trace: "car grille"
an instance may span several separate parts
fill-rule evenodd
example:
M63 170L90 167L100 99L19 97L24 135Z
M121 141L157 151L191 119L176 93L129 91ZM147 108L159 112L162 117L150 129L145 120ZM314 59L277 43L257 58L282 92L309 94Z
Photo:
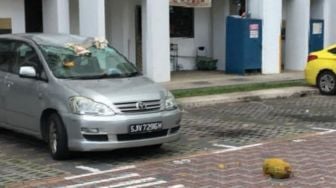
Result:
M118 109L123 113L133 113L146 112L159 111L161 108L161 101L159 100L152 100L148 101L144 101L130 102L118 103L114 103L114 106ZM142 105L139 105L140 104Z
M119 141L127 141L138 140L154 138L166 136L168 135L168 130L164 130L160 131L146 133L136 134L121 134L117 135L118 142Z

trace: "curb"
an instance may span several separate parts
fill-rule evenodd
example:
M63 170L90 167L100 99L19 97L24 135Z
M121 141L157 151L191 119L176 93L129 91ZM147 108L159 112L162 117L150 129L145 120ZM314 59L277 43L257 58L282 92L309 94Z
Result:
M194 97L177 99L178 103L183 107L196 107L216 104L219 103L227 103L240 102L259 101L267 99L272 99L296 97L301 97L318 94L318 89L311 87L289 87L287 88L271 89L261 90L246 92L240 92L225 94Z

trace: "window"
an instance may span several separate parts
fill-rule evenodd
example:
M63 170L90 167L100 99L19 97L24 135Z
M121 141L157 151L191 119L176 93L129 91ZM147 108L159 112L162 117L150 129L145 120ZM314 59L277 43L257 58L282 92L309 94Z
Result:
M171 7L170 10L170 36L174 38L174 37L179 38L185 37L186 38L193 38L194 36L194 9L192 8L175 7Z
M38 56L34 49L30 46L25 43L21 42L17 42L16 44L15 57L15 63L11 66L10 67L10 72L17 74L19 74L19 71L20 67L25 66L31 66L35 68L37 70L39 70L40 66L40 61Z
M0 34L7 34L12 33L12 23L11 18L0 18Z
M8 72L9 70L9 65L14 63L14 58L15 56L13 50L12 52L13 42L9 41L0 41L0 71Z

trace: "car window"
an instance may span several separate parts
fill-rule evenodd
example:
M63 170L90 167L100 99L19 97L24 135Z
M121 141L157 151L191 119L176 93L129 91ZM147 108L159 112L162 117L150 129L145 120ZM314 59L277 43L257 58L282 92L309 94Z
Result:
M32 47L27 44L23 42L16 42L15 47L15 51L14 49L15 55L15 61L10 67L10 72L15 74L19 74L19 71L20 67L25 66L31 66L35 68L37 70L39 70L40 66L40 61L38 56L36 52Z
M330 49L329 52L335 55L336 55L336 48L332 48L334 49Z
M15 61L15 55L12 49L14 44L12 41L0 41L0 71L8 72L9 70L9 65L14 63Z

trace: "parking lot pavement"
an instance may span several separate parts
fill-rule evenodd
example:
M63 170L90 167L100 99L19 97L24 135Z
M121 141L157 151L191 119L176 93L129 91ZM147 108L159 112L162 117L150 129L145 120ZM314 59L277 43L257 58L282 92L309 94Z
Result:
M154 150L150 148L143 148L95 153L83 153L75 154L72 160L60 162L51 161L45 144L32 138L0 129L0 186L32 179L41 179L53 177L60 177L84 174L90 171L104 171L117 168L121 166L136 165L137 169L131 173L138 173L136 177L151 178L142 183L169 182L178 187L180 182L189 186L188 182L176 181L182 179L188 179L188 172L181 171L180 178L170 174L178 171L181 166L177 164L198 165L188 160L183 161L179 159L187 158L191 155L201 155L229 149L234 151L245 147L246 149L240 152L253 151L251 157L256 149L245 146L253 146L258 143L275 142L279 140L295 138L302 135L308 135L319 132L332 132L336 127L336 118L334 114L336 102L336 97L310 96L309 97L256 101L226 104L218 104L201 107L189 107L184 109L184 117L182 123L182 130L183 136L179 142L166 144L159 150ZM166 163L173 168L158 177L153 170L154 180L151 175L152 171L146 167L146 172L138 172L139 166L149 163L159 164L163 161L177 159L176 163ZM217 176L217 184L226 181L227 176L231 178L232 174L218 176L211 172L208 176L205 169L194 169L191 173L201 173L197 178L206 180ZM268 148L257 146L255 155L260 158L273 153L282 156L287 153L286 147L273 148L274 152L268 152ZM205 159L210 164L216 163L232 164L224 160L223 154L218 154ZM230 154L232 159L249 159L250 153L246 157L238 155L240 151ZM300 153L294 152L291 156L295 159L295 154L302 157ZM163 170L167 167L157 167ZM295 145L291 142L288 146Z
M237 148L236 150L228 149L212 152L206 154L177 159L142 164L122 166L103 171L96 170L78 175L73 175L39 181L33 181L22 183L13 184L9 187L65 187L69 188L86 187L146 187L185 188L202 187L206 188L237 187L247 187L251 188L270 187L300 187L304 188L315 187L336 187L336 179L335 175L336 169L335 149L336 136L335 132L326 131L321 134L310 135L300 138L300 141L296 140L289 140L256 145L244 148ZM263 160L267 157L280 157L285 159L292 164L293 174L289 179L283 180L275 180L263 175L262 166Z

